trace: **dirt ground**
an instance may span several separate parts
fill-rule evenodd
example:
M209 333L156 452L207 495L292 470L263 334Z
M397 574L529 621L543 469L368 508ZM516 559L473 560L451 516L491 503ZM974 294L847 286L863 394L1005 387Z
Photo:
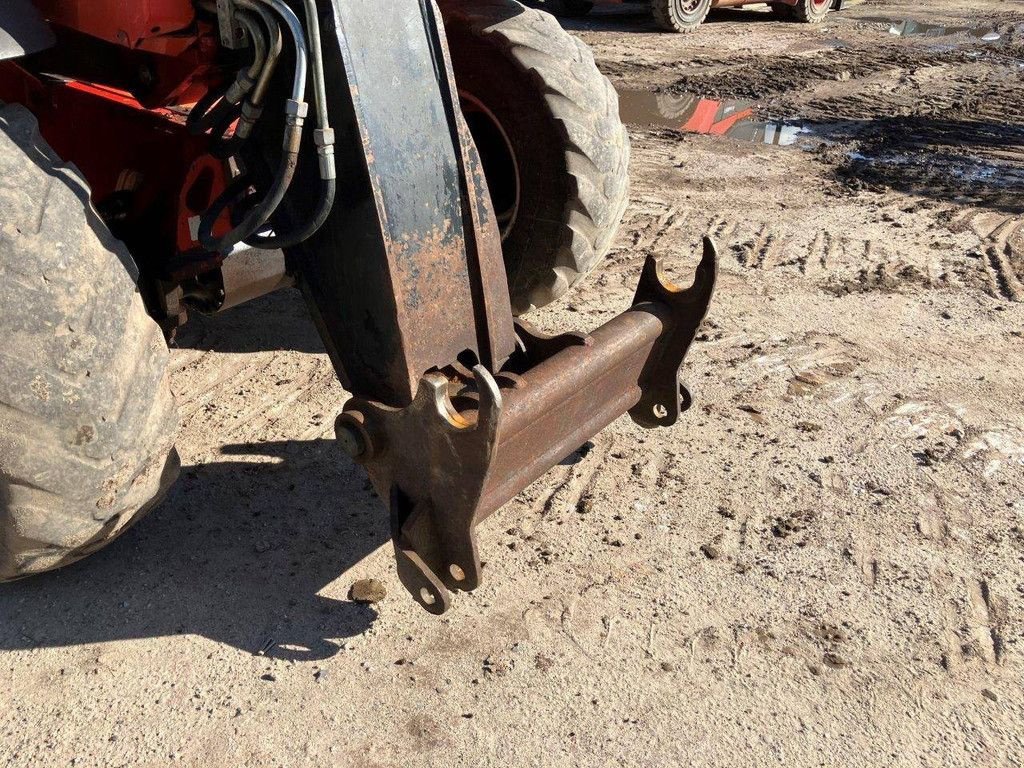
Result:
M395 576L384 508L332 441L332 422L345 399L297 293L285 293L190 326L173 352L173 383L182 410L182 478L164 505L112 547L75 567L0 589L0 761L12 766L705 766L1009 766L1024 763L1024 625L1024 284L1024 6L991 0L900 2L855 5L817 29L779 23L753 11L722 11L690 37L659 34L644 14L614 11L571 23L619 88L753 100L762 115L804 122L807 141L780 147L643 126L633 127L632 201L607 266L538 321L547 328L592 328L628 304L644 255L658 252L685 281L701 235L711 231L722 249L720 290L687 371L697 402L677 428L646 433L622 418L481 526L486 583L438 620L408 599ZM995 28L1002 39L990 44L968 34L897 37L884 18ZM389 595L373 608L348 601L350 584L365 576L383 580Z

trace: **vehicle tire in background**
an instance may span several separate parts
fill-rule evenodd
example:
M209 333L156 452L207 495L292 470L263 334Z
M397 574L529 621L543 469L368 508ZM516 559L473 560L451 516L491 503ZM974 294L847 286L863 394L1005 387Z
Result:
M442 0L441 5L463 109L480 152L502 235L513 310L518 315L553 302L596 266L609 249L627 203L629 146L627 133L619 118L617 93L597 68L588 46L563 30L551 14L526 8L514 0L482 0L471 3Z
M692 32L704 22L711 8L712 0L652 0L651 7L655 21L663 29L678 33Z
M832 4L832 0L799 0L798 4L790 7L790 17L797 21L805 23L819 23L823 21L828 14Z
M104 546L156 504L177 474L178 458L173 446L178 416L166 378L168 351L160 328L147 314L136 285L137 270L126 248L112 236L90 203L88 185L74 166L64 165L40 135L35 117L21 105L0 105L0 367L0 582L66 565Z

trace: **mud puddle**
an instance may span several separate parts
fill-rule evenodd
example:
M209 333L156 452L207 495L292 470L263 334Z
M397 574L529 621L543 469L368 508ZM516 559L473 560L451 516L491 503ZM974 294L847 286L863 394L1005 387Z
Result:
M972 156L933 151L927 153L887 152L867 153L854 151L847 154L850 160L858 164L880 168L898 169L906 180L912 180L915 174L938 188L943 179L947 185L958 187L967 197L979 187L1007 190L1017 190L1024 187L1024 168L1012 163Z
M744 100L721 100L701 97L694 94L668 94L636 89L619 89L620 114L625 123L640 126L659 126L690 133L727 137L735 141L782 146L793 145L810 136L810 131L801 124L788 121L763 121L756 116L755 102Z
M1001 35L990 27L947 26L932 24L906 19L879 18L870 20L890 23L889 33L894 36L905 37L945 37L964 34L986 43L993 43L1001 40Z

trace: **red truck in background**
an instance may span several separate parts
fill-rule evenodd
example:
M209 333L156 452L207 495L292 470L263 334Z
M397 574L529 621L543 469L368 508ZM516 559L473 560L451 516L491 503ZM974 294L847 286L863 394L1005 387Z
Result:
M778 0L768 3L763 0L546 0L543 7L556 15L574 17L586 16L596 5L620 5L624 4L649 6L656 22L665 30L676 32L690 32L699 26L712 8L767 4L777 18L808 23L821 23L830 10L839 10L843 0Z

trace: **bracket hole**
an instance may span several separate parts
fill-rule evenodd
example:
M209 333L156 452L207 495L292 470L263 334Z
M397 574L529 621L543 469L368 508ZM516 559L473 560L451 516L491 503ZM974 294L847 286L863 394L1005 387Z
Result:
M658 404L652 407L652 411L653 415L658 419L663 419L667 417L668 413L668 409L662 404Z
M432 605L436 602L436 598L434 594L426 587L422 587L420 591L420 598L424 604L428 605Z
M465 580L466 576L465 572L459 565L455 564L449 564L449 572L455 580L460 582Z

